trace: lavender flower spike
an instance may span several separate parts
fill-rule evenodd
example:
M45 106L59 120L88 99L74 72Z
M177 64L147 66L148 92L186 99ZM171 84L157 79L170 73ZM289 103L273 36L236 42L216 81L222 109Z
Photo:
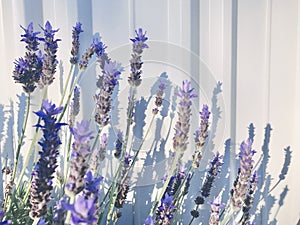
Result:
M95 38L93 41L93 43L91 45L82 56L82 58L79 63L79 69L81 70L85 70L87 67L88 63L95 52L98 58L99 57L104 54L106 47L99 39Z
M159 110L157 109L160 107L161 107L163 101L163 97L164 91L166 88L166 83L162 81L160 81L160 84L158 88L159 88L156 94L155 102L156 108L155 107L152 111L153 114L157 114Z
M41 54L36 54L37 49L38 51L39 39L37 35L41 32L33 32L33 23L30 23L27 28L21 27L25 32L25 34L21 35L22 39L20 40L27 44L26 47L27 51L24 58L20 58L14 62L15 66L13 73L13 77L16 83L21 83L24 91L27 93L31 93L35 90L37 82L38 82L42 73L42 67L43 63Z
M141 53L142 55L144 49L149 47L148 46L145 42L149 39L146 36L146 31L144 34L141 28L139 28L139 30L135 32L137 36L133 39L130 40L133 42L133 51L132 58L130 61L131 73L128 79L129 84L132 86L139 86L141 83L141 72L142 74L141 68L143 63L141 59Z
M109 61L111 62L105 62L104 69L103 71L104 75L101 88L100 87L100 92L95 96L96 104L97 107L95 117L95 122L99 125L103 127L107 125L109 122L110 116L109 114L111 110L111 103L112 101L111 96L118 81L117 79L123 70L123 68L120 63Z
M80 108L80 88L77 86L75 86L73 96L72 103L71 101L70 108L69 125L72 126L74 125L72 124L75 117L79 114Z
M74 27L73 26L72 35L72 40L73 38L72 45L71 55L70 62L72 64L77 64L78 62L79 46L80 45L79 40L79 34L83 31L81 27L83 25L79 22L78 21Z
M53 175L57 166L58 147L61 143L61 141L58 133L61 127L66 124L60 123L56 123L56 115L60 113L63 109L63 107L56 108L55 104L50 103L46 100L43 100L42 105L42 109L34 114L41 118L45 125L39 124L35 125L40 128L43 132L43 136L39 143L43 150L39 151L40 156L32 174L32 180L30 192L30 204L31 208L30 212L30 216L32 219L41 217L47 213L47 204L50 200L50 195L53 188L52 183Z
M190 125L191 107L192 103L191 99L197 97L197 95L193 93L194 89L190 87L190 81L186 80L182 82L182 86L177 94L180 98L179 106L177 111L178 117L178 121L176 122L175 129L175 134L173 138L173 148L175 151L179 151L180 154L178 158L182 158L182 156L187 147L188 141L188 137L189 133Z
M70 205L71 204L65 204L65 209L71 211L71 225L76 225L85 224L92 225L97 224L97 219L95 215L96 213L96 208L95 204L94 199L87 199L83 196L81 195L77 195L76 199L74 204Z
M250 139L248 139L241 144L240 149L240 156L239 154L240 160L239 175L237 181L234 186L231 192L231 207L234 211L238 211L242 207L243 203L246 198L247 188L252 175L253 164L253 160L252 158L255 152L252 148L252 143Z
M57 42L62 40L54 38L55 34L58 30L53 30L51 25L49 21L47 21L45 25L45 28L42 28L44 32L44 38L40 38L42 39L40 40L44 42L44 49L45 51L43 63L43 73L39 83L40 87L41 88L52 83L54 79L54 76L58 62L56 58L56 54L57 52L58 46Z
M91 146L90 141L93 137L92 134L93 132L89 130L89 122L84 120L79 123L77 123L75 128L71 128L71 131L74 137L74 141L72 145L72 151L71 155L70 164L69 175L66 184L65 191L69 196L73 196L77 194L84 189L84 177L86 173L89 166L87 161L89 156L91 152Z
M176 209L174 205L172 205L173 200L173 196L171 194L171 196L166 193L164 197L161 201L161 205L158 208L156 214L156 222L157 220L158 224L167 225L171 224L171 220L173 219L173 213L175 210Z
M210 112L207 105L203 105L202 111L200 113L200 118L201 120L199 129L196 130L195 134L195 138L196 150L193 156L193 166L194 168L198 168L199 167L199 163L202 157L202 153L201 151L203 147L208 136L208 131L209 121Z
M209 225L219 225L220 215L220 208L224 205L221 202L221 195L220 195L213 200L215 201L210 202L211 208L211 212L210 216Z

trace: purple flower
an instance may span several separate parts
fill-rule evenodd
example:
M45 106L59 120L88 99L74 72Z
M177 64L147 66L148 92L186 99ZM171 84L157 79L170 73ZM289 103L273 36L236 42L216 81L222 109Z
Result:
M144 225L154 225L154 221L155 222L153 218L149 215L144 222Z
M166 193L164 197L161 201L161 205L157 208L156 216L156 220L158 223L159 224L170 224L170 223L173 218L173 213L176 207L173 205L172 204L173 200L173 196L172 195L168 195L168 193Z
M38 225L47 225L46 221L44 220L46 219L41 218L38 223Z
M110 61L111 62L105 62L103 73L103 78L101 87L99 93L95 95L96 104L97 110L96 108L95 121L96 123L103 127L107 125L108 124L110 119L111 103L112 101L111 96L114 90L114 89L118 82L118 77L121 73L123 71L123 67L119 63Z
M92 195L93 197L94 198L98 196L100 183L103 179L103 177L101 176L97 178L94 178L91 171L88 171L85 178L85 186L83 191L84 193L85 198L90 198Z
M33 25L34 24L30 23L27 29L21 26L21 27L26 33L20 36L24 37L20 40L24 42L28 45L26 47L27 51L24 58L20 58L14 62L15 65L13 73L13 77L16 83L20 83L23 84L23 90L27 93L31 93L35 90L37 82L38 82L42 73L43 59L42 54L35 54L38 49L39 41L38 43L39 38L36 36L41 32L33 32Z
M129 84L132 86L139 86L141 83L141 75L142 71L141 68L143 63L141 59L141 54L143 53L143 49L148 48L148 45L144 43L147 41L146 32L143 35L143 32L141 28L140 27L138 31L136 31L137 36L133 39L130 40L133 42L133 51L132 58L130 61L131 73L128 79Z
M66 197L62 197L59 201L58 200L54 210L53 225L61 225L65 224L66 214L65 205L67 202Z
M38 142L42 149L39 153L40 156L32 174L32 180L30 192L30 207L31 205L30 216L32 219L41 217L47 213L47 204L50 200L50 195L53 188L52 183L53 175L57 166L57 157L59 153L58 148L61 143L61 141L58 133L63 125L66 125L62 123L56 123L56 118L55 116L61 112L63 108L61 107L56 108L55 104L53 104L47 100L43 100L42 105L42 109L34 114L40 117L44 124L37 124L36 126L42 130L43 134L42 139Z
M199 129L196 130L195 134L195 138L196 150L193 156L193 166L194 168L198 168L199 167L199 163L202 157L202 153L201 151L205 143L208 136L209 119L210 113L210 112L207 105L203 105L202 111L200 113L200 118L201 120Z
M137 32L137 30L135 31L136 35L137 36L133 39L129 39L133 42L133 51L138 54L141 54L142 53L144 48L148 48L149 47L145 42L149 39L146 36L146 31L144 34L142 28L139 28Z
M192 103L191 99L197 96L193 93L194 88L190 88L190 82L186 80L182 82L182 88L180 88L178 93L177 94L180 98L179 106L177 111L178 117L178 121L176 122L175 129L175 134L173 138L173 148L175 151L179 151L179 155L180 154L178 158L181 159L183 154L187 147L188 141L188 137L189 133L190 125L191 107Z
M21 41L26 43L27 44L26 49L33 52L38 50L39 41L39 37L37 35L41 33L39 32L34 32L33 28L33 24L32 22L27 26L29 27L25 28L22 25L21 27L24 31L26 33L20 36L24 38L22 38Z
M102 161L105 159L106 151L107 139L107 135L105 132L101 137L100 143L99 156L99 160Z
M91 153L91 146L90 141L93 137L92 138L92 133L89 129L89 122L82 119L82 122L76 124L76 128L71 128L71 131L74 137L74 141L72 145L72 150L70 162L69 176L68 177L65 188L66 193L70 196L74 196L83 190L85 182L84 177L86 173L89 166L88 161L89 156Z
M166 89L166 83L162 81L160 81L159 89L158 90L156 94L156 97L155 102L156 108L155 108L152 110L153 114L157 114L158 112L158 108L162 105L163 99L164 90Z
M73 126L73 121L78 114L79 114L80 110L80 88L77 86L75 86L73 94L73 98L71 104L70 103L70 108L69 125L72 126Z
M0 225L5 225L12 224L12 221L11 220L8 220L0 222Z
M62 40L54 38L55 34L58 30L53 30L51 25L49 21L47 21L45 25L45 28L41 27L44 32L44 38L40 38L42 39L40 40L44 42L44 51L45 51L43 63L43 73L39 84L41 88L52 83L54 79L54 76L58 62L56 58L56 54L58 47L58 46L57 42Z
M252 158L255 152L252 148L252 141L249 139L241 143L240 150L240 155L239 153L240 161L239 174L237 179L231 192L231 206L234 211L240 210L243 204L243 203L246 198L247 188L252 175L253 163L254 162Z
M246 198L244 202L243 211L242 224L247 224L248 221L249 223L250 217L250 210L252 206L254 198L254 194L256 190L258 180L257 173L256 171L255 171L250 181L249 180L249 185L248 192Z
M72 35L72 40L73 38L72 45L71 55L70 62L72 64L77 64L78 62L79 46L80 45L79 40L79 34L83 31L81 27L83 25L79 22L78 21L74 27L73 26Z
M96 211L96 207L95 204L94 199L87 199L83 196L79 194L76 198L76 199L74 204L66 204L65 207L66 209L71 211L71 224L73 225L86 224L94 224L98 221L95 215Z
M211 208L211 212L210 216L209 225L219 225L220 215L220 210L221 208L224 204L221 203L221 197L220 195L213 200L215 201L210 202Z
M117 139L115 145L115 151L114 156L117 158L119 158L122 152L123 139L123 135L122 131L119 130L117 135Z
M211 162L211 166L206 176L201 190L201 194L203 198L205 198L209 197L212 186L216 176L217 176L220 171L220 168L223 164L221 160L222 160L223 156L218 153L220 152L217 152L214 158Z
M101 57L105 52L106 47L98 38L94 38L92 43L91 45L82 56L82 58L79 63L79 68L82 70L86 69L87 66L89 61L93 55L94 53L98 56L96 57Z
M129 181L130 177L127 173L130 166L130 164L132 160L132 156L131 156L126 152L124 156L124 158L122 162L123 167L120 178L120 183L118 187L118 194L115 203L115 207L118 208L122 208L125 201L126 200L129 189Z

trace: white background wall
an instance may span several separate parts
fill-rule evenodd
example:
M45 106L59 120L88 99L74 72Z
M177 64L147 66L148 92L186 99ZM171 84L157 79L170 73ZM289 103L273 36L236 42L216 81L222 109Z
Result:
M270 123L272 128L270 146L270 157L266 172L273 176L271 187L277 182L284 160L284 148L290 145L292 152L292 158L287 177L271 194L278 200L286 184L289 190L282 206L277 213L278 201L274 204L270 215L264 215L256 224L267 224L266 220L273 221L275 217L279 224L296 224L300 217L299 196L300 183L299 178L300 138L299 134L300 118L300 3L296 0L190 0L154 0L150 1L142 0L107 1L101 0L65 0L40 1L28 0L21 1L13 0L1 0L0 5L0 91L0 104L4 104L4 110L8 108L10 99L17 100L16 95L22 92L20 85L15 85L12 78L13 60L24 54L24 45L19 42L21 31L19 25L26 26L32 21L37 29L37 24L44 24L47 20L51 21L54 28L60 27L58 36L64 40L60 44L59 57L63 62L64 71L68 71L69 52L71 45L71 30L76 21L82 22L84 31L81 41L81 45L84 49L89 45L92 35L99 32L105 42L111 50L128 43L128 37L134 36L134 29L142 27L148 31L149 39L174 44L195 53L210 70L216 80L222 82L222 94L225 104L222 110L224 117L220 119L225 124L224 133L221 143L231 136L233 149L240 142L247 137L249 123L255 123L256 133L254 146L259 152L263 143L266 124ZM57 96L59 88L58 77L53 87L50 91L50 96ZM189 72L197 81L197 67L192 63ZM82 85L90 85L85 80ZM219 151L223 151L221 144Z

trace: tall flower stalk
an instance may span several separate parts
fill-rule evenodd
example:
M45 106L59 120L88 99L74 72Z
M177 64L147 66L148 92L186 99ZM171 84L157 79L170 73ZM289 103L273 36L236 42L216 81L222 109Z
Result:
M234 187L231 192L231 197L230 202L231 208L233 211L237 211L241 209L246 198L246 196L248 185L252 175L253 164L253 160L252 158L255 152L252 148L252 141L248 139L248 140L244 141L240 146L240 155L239 153L240 161L240 165L239 170L240 172L236 183Z
M91 153L91 141L93 132L89 130L89 122L84 120L80 123L76 123L76 127L71 127L71 131L74 137L74 141L72 147L72 151L71 155L70 164L69 174L66 182L65 191L70 197L74 197L77 194L83 190L85 182L84 181L84 177L87 171L89 166L88 161L89 156Z
M51 25L49 21L47 21L44 28L41 29L44 31L44 38L41 38L41 41L44 42L44 49L45 53L43 57L43 64L42 75L40 79L39 84L40 88L42 88L49 85L53 83L54 77L54 76L58 62L57 58L56 60L56 55L58 47L58 41L62 41L60 39L56 39L54 38L55 34L58 30L53 30Z
M62 107L56 108L55 104L53 104L45 99L42 104L42 109L35 113L44 123L35 125L42 130L43 134L43 138L39 141L39 145L43 148L39 153L40 156L32 174L32 179L30 191L30 217L34 219L42 217L47 213L47 204L50 200L50 195L53 188L52 181L57 164L58 148L61 143L61 141L58 133L64 124L57 122L56 115L62 112Z
M13 73L13 77L16 83L21 83L24 90L27 94L26 112L22 128L21 136L19 137L18 144L15 157L13 171L11 178L7 187L9 193L14 185L14 180L16 175L20 153L23 142L25 136L25 132L27 125L30 108L31 100L30 94L34 91L42 73L43 58L41 53L38 51L39 41L39 37L37 36L41 32L34 32L33 27L33 23L30 23L27 28L21 27L24 30L25 34L21 35L21 42L25 42L27 51L24 58L22 57L15 61L15 67ZM5 198L5 205L7 205L8 197L7 195Z
M187 148L188 142L188 138L190 125L191 107L192 103L191 99L197 97L197 95L193 93L194 89L195 88L191 88L191 83L187 80L182 82L182 86L177 94L180 98L179 106L177 111L178 119L175 125L175 133L173 139L173 149L174 153L173 160L169 173L169 175L166 180L163 187L160 191L160 195L158 195L158 199L153 206L149 216L152 216L158 205L158 203L162 198L167 188L174 171L182 165L181 159L184 153Z

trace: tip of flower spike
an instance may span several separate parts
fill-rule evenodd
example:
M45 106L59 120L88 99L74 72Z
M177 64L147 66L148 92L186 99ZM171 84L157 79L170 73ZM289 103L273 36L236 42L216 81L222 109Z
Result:
M179 92L176 94L180 97L186 97L186 96L190 98L194 98L198 96L197 95L193 93L194 89L195 88L191 88L191 82L187 80L185 80L182 82L182 86L183 87L179 88Z
M137 29L139 30L135 30L136 36L133 40L132 38L131 41L135 43L136 42L145 42L149 39L146 37L146 30L144 34L142 28ZM148 47L147 45L146 49Z
M42 107L46 112L48 114L55 115L60 113L60 111L61 113L63 109L62 105L61 107L57 107L56 109L56 105L51 103L51 102L47 100L43 100L42 103Z
M80 22L76 22L75 26L73 27L75 32L78 34L84 31L82 29L82 24Z
M110 62L105 61L104 68L103 72L107 74L110 74L115 76L116 77L121 74L122 71L124 71L124 69L121 64L116 61L108 61Z

